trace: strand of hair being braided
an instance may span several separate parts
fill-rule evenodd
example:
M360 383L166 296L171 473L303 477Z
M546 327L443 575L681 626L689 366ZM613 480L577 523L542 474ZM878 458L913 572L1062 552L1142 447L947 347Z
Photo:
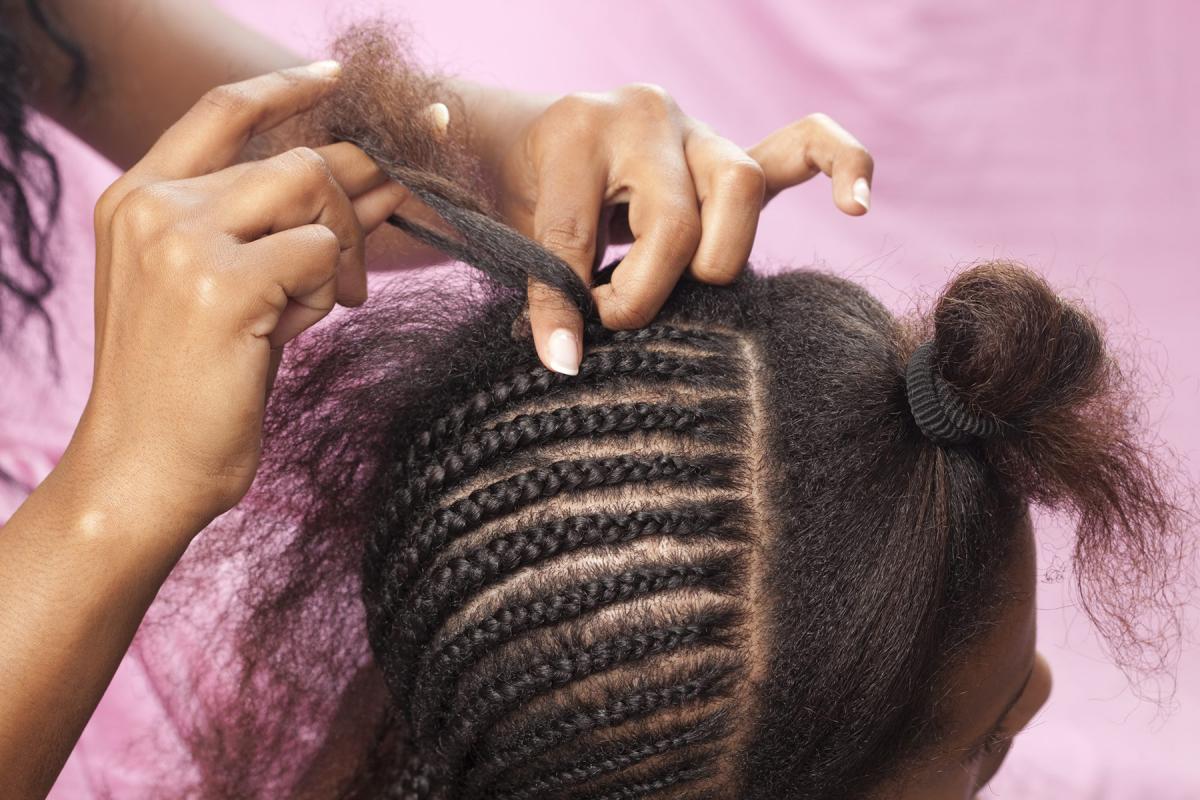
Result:
M588 287L564 262L492 217L477 164L467 148L466 125L452 124L446 135L436 135L424 110L437 101L452 107L452 119L465 117L465 110L455 93L440 80L412 67L394 36L382 36L377 27L367 25L341 35L334 51L343 64L339 88L314 110L311 123L323 135L355 144L374 160L383 171L406 187L441 219L448 231L442 232L400 216L390 217L389 223L456 260L474 267L498 284L525 292L530 279L546 285L590 318L593 304Z

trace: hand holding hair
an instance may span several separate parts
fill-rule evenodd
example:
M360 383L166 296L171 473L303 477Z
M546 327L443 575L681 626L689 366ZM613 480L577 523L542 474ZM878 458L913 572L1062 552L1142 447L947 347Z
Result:
M249 488L258 464L264 408L283 346L339 304L356 306L366 299L363 234L381 225L407 193L356 147L344 143L318 149L297 148L259 162L234 163L249 139L309 109L335 85L339 64L326 62L290 69L210 90L140 161L105 192L96 206L95 371L91 395L74 437L57 468L12 517L0 538L0 723L0 769L5 797L43 797L107 685L151 600L191 539L217 515L231 508Z
M633 243L609 282L592 290L600 320L610 329L638 328L650 324L684 273L700 282L724 286L738 277L749 259L761 209L776 194L822 173L832 177L835 205L846 214L857 216L867 213L874 162L862 144L825 114L813 114L783 128L746 150L684 113L670 96L658 86L635 84L602 94L576 93L553 101L461 86L485 164L499 196L498 207L503 219L565 261L588 284L607 243ZM530 285L530 323L541 362L554 371L575 374L582 351L580 315L543 286ZM616 225L606 225L620 205Z
M822 173L831 176L835 205L845 213L856 217L868 212L873 162L863 145L826 115L817 113L784 127L746 151L685 114L661 88L638 84L601 94L579 93L555 99L440 79L411 62L404 40L389 29L368 25L349 29L334 46L346 69L346 80L311 116L316 135L358 144L391 175L413 191L416 202L402 206L393 221L409 235L508 284L510 277L529 289L529 322L540 361L549 369L569 375L578 371L585 316L593 312L608 329L639 328L652 321L685 272L701 283L723 285L734 281L747 265L762 205L780 192ZM608 243L633 243L609 280L595 286L594 271ZM417 112L440 100L450 103L448 128L436 138ZM515 261L534 266L532 276L515 267ZM481 243L491 243L496 252L477 252ZM543 246L532 252L524 236ZM447 239L442 221L454 230Z
M202 521L233 506L249 486L257 462L259 421L283 345L328 314L335 304L357 306L366 299L363 234L379 226L407 193L352 144L340 143L315 150L299 147L261 161L234 163L248 140L310 108L335 84L340 66L334 61L279 72L212 90L166 133L139 163L109 188L97 204L96 372L93 389L77 438L123 463L170 478L174 503L179 503L179 485L196 487L183 495Z

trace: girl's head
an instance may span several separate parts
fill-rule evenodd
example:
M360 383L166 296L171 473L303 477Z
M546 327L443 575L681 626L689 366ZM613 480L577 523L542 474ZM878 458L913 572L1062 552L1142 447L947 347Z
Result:
M1047 697L1050 674L1035 654L1032 504L1073 513L1078 525L1075 563L1085 606L1127 663L1145 640L1134 612L1162 590L1174 558L1176 513L1139 441L1121 378L1095 322L1020 266L991 262L963 272L946 288L928 319L899 320L854 283L816 272L747 277L729 288L682 285L657 323L642 331L592 332L578 377L546 372L521 333L522 292L487 283L450 289L411 281L308 345L277 389L265 471L237 549L254 555L239 605L234 681L207 683L196 696L211 702L190 731L210 794L276 796L299 785L314 793L415 798L968 798L997 769L1007 744ZM510 280L521 269L571 286L570 273L547 254L428 186L419 189L447 221L455 254ZM338 131L392 162L404 154L386 135L353 126L358 100L340 111Z

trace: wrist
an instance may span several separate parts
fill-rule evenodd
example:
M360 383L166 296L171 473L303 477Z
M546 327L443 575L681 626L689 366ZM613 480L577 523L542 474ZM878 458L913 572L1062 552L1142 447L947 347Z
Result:
M154 466L149 460L86 444L77 434L58 465L38 491L52 495L55 503L67 515L66 522L70 530L89 540L111 541L121 546L153 551L168 559L178 558L190 542L218 513L188 489L184 482L173 478L170 471Z

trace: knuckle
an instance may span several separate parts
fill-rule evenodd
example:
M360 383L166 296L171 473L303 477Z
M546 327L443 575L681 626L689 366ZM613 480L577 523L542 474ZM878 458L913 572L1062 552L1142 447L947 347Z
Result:
M199 279L204 272L198 268L203 264L196 241L179 227L174 227L161 233L158 238L154 249L156 269L167 273L177 278L185 274L190 275L189 281Z
M603 107L603 102L597 95L586 92L575 92L563 96L553 103L548 111L560 116L571 118L590 118Z
M333 272L341 253L341 243L337 234L331 229L323 225L316 225L311 228L312 244L315 251L320 254L323 263L327 262L329 270Z
M596 244L596 232L594 227L577 217L566 216L556 218L540 227L535 236L545 247L558 254L572 257L590 255Z
M701 221L697 211L680 209L665 212L661 215L657 228L659 234L663 239L670 252L683 255L690 259L699 245L702 233Z
M809 127L826 127L835 124L832 118L827 114L823 112L814 112L807 115L800 120L799 124Z
M735 193L740 196L757 197L761 200L766 188L766 177L763 169L754 159L746 158L727 161L718 169L717 182L722 189Z
M212 88L204 94L199 102L201 106L222 115L233 116L242 116L252 111L255 105L255 100L243 87L237 84L227 84Z
M816 138L833 122L828 115L821 112L816 112L805 116L789 124L786 129L793 137L807 144Z
M175 204L169 196L169 192L161 185L150 184L135 188L112 200L116 204L112 211L112 222L115 230L122 235L135 239L142 239L157 235L160 231L169 226L176 216Z
M118 180L109 186L98 198L94 208L94 222L97 229L105 228L113 218L121 202L129 191L122 181Z
M332 182L332 174L326 159L315 150L309 147L295 147L283 154L283 161L287 168L295 170L308 180L315 184L328 183Z
M634 83L623 87L620 91L625 101L633 107L650 112L665 112L673 109L675 105L673 98L662 86L651 83Z
M601 308L602 323L608 328L618 330L626 330L644 327L654 320L655 310L645 304L639 303L618 296L612 298L606 307Z
M729 285L735 281L742 271L742 265L727 261L718 261L712 258L694 261L691 266L691 272L694 278L703 283L719 286Z
M575 93L560 98L550 106L535 125L532 132L532 138L537 146L544 148L560 141L572 142L597 135L604 106L604 102L595 95L584 93Z

